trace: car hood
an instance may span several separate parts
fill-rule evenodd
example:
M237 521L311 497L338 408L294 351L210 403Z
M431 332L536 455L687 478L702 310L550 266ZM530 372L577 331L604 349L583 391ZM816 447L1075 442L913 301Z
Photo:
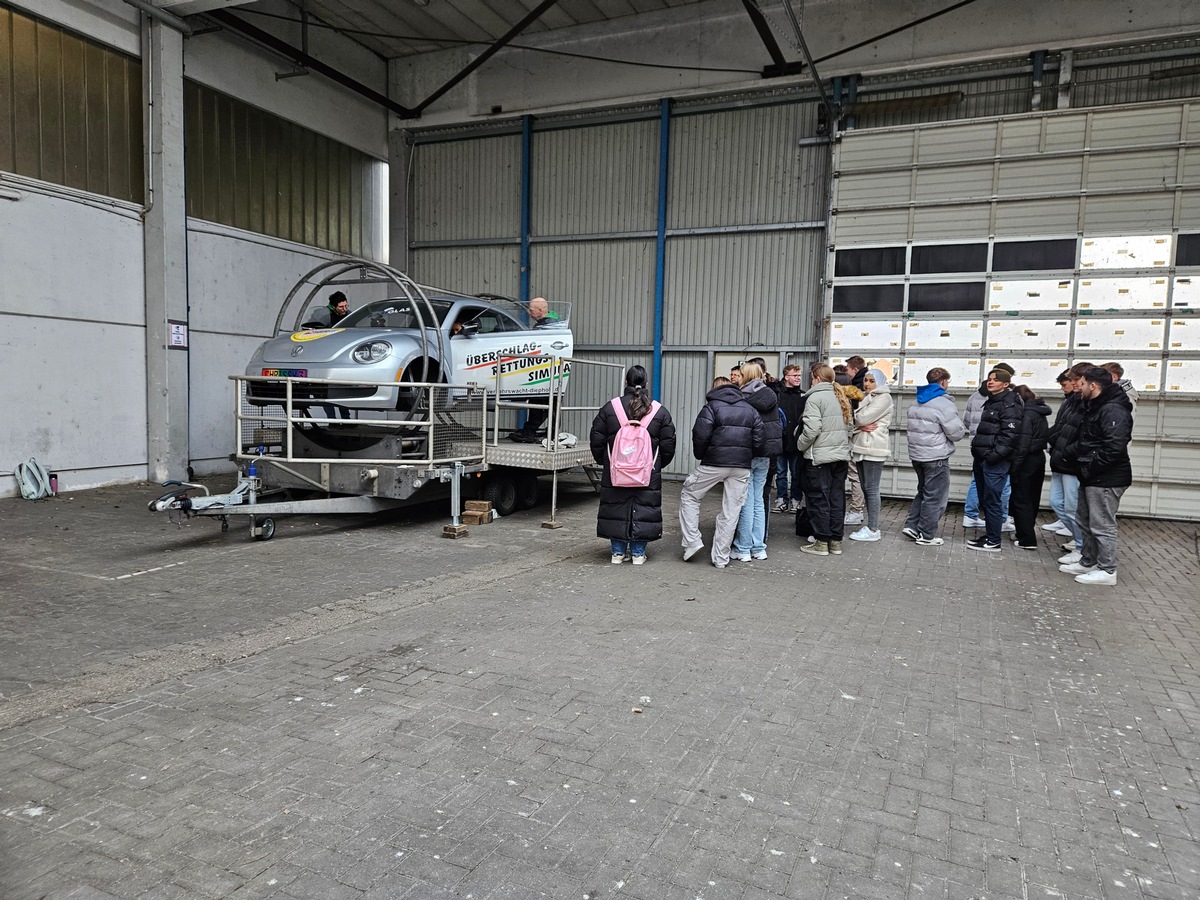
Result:
M329 363L346 359L348 353L361 344L373 340L385 340L393 345L392 357L403 359L419 348L420 338L403 330L391 329L353 328L347 329L329 328L301 331L267 340L260 348L260 357L263 364L277 366L296 366Z

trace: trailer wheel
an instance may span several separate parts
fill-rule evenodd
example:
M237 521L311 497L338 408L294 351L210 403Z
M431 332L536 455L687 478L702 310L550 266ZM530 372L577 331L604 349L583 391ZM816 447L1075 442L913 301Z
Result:
M490 501L494 511L502 517L509 516L515 511L517 503L517 489L515 481L511 475L504 473L496 473L490 476L483 490L483 499Z
M536 506L540 498L539 483L536 473L526 471L518 473L515 477L516 506L521 509L530 509Z
M275 524L273 518L267 517L259 520L257 529L254 533L254 539L262 541L267 541L272 539L275 533Z

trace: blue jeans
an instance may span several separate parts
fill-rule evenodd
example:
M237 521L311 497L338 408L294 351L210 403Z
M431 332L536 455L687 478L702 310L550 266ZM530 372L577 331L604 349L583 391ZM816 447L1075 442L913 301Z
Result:
M643 541L626 541L611 539L612 555L629 555L634 557L645 556L647 542Z
M1002 500L1009 488L1009 463L1005 461L997 464L992 464L982 460L974 460L974 483L981 501L981 507L986 524L985 535L988 543L1000 544L1001 538L1001 529L1006 517L1004 513Z
M1079 489L1078 476L1054 472L1051 477L1049 501L1052 509L1060 521L1068 527L1076 543L1076 549L1081 549L1083 541L1081 528L1077 521L1077 512Z
M766 512L764 500L764 490L772 460L768 457L756 457L751 462L749 485L745 500L742 506L732 547L733 552L742 554L747 553L764 552L766 548Z
M799 480L798 468L801 457L799 453L792 454L782 453L776 457L776 493L777 499L801 501L803 497L803 490ZM789 483L791 488L789 493Z
M964 515L971 518L981 518L978 490L976 483L973 477L968 489L964 506ZM1011 493L1011 485L1006 475L1001 501L1001 509L1002 519L1006 519L1008 515L1009 502Z

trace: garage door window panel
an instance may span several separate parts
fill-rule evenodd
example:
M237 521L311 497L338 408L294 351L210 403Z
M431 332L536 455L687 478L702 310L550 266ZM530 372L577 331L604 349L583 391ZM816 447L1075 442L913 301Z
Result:
M954 282L950 283L914 283L910 287L908 308L910 312L926 312L983 311L985 307L985 284L981 282Z

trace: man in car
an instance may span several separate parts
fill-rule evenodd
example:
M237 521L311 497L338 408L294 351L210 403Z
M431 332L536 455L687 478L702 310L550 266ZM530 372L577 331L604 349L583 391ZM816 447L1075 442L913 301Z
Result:
M342 291L337 291L330 295L327 308L329 312L330 320L330 327L336 326L341 319L345 318L349 310L349 304L346 296Z

